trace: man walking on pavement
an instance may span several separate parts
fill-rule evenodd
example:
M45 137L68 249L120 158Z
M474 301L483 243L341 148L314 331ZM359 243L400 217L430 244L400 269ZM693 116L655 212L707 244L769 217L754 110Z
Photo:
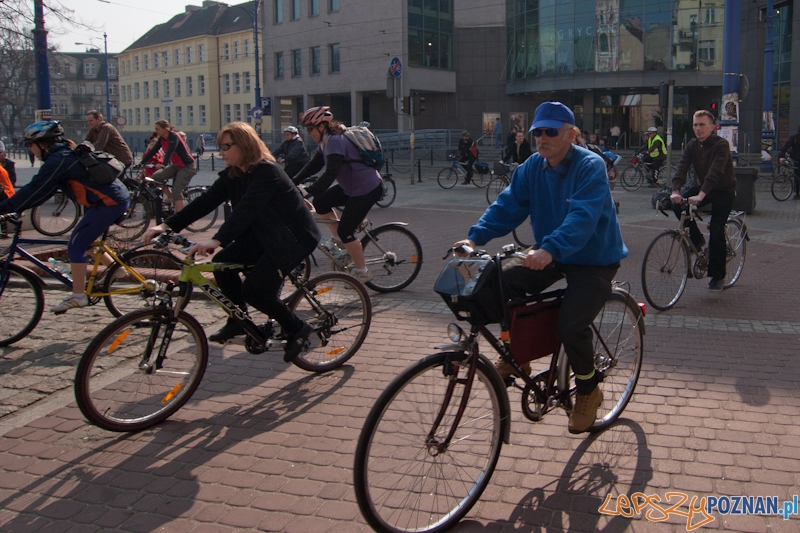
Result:
M708 254L708 275L711 279L708 285L708 290L721 291L724 287L726 272L727 249L725 231L725 226L732 207L736 191L736 180L728 141L721 137L714 135L714 118L710 111L701 110L694 113L693 128L696 137L688 143L683 153L672 182L672 193L670 197L676 217L680 218L680 205L686 197L689 204L701 206L711 202L710 236ZM693 220L687 224L690 231L690 237L696 248L702 249L705 244L705 239ZM698 184L690 188L683 197L680 191L685 182L690 166L694 168L698 179Z
M503 148L503 126L501 121L499 117L497 117L493 128L493 132L495 139L495 148Z
M96 110L91 110L86 115L87 123L90 129L84 139L92 143L96 150L104 151L111 154L127 168L133 163L133 156L130 149L120 134L113 125L103 120L103 115Z

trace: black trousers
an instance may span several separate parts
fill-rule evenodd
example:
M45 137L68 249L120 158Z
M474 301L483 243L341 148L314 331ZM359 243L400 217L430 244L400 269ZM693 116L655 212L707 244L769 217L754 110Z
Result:
M522 259L509 261L504 267L502 277L505 296L510 299L541 292L561 279L566 277L567 287L558 318L558 332L573 370L577 375L588 375L594 370L594 358L593 335L590 325L596 317L610 296L612 288L611 283L620 265L616 264L603 266L573 265L554 263L554 267L543 270L533 270L522 266Z
M736 193L727 191L717 191L711 190L698 205L698 207L711 203L710 235L708 248L709 260L707 275L712 278L724 278L726 274L727 250L725 231L725 225L732 208ZM690 231L690 237L694 243L703 235L694 220L686 224ZM697 185L688 189L683 196L687 198L699 194L701 186ZM680 205L673 204L673 210L679 219L681 215Z
M214 258L215 262L241 263L254 266L246 272L244 282L241 278L240 271L230 270L215 272L215 279L222 293L238 306L246 310L246 303L277 321L284 331L294 332L300 328L300 321L279 298L279 292L282 286L283 276L254 234L248 234L238 239L216 254Z
M344 244L355 241L355 231L367 215L373 206L381 197L383 189L381 184L368 193L358 196L348 196L338 184L330 188L313 200L313 205L318 214L329 214L334 207L344 207L339 221L337 234Z
M474 170L474 163L476 159L475 156L470 153L467 155L462 155L459 161L462 163L467 163L467 166L465 182L469 182L471 180Z

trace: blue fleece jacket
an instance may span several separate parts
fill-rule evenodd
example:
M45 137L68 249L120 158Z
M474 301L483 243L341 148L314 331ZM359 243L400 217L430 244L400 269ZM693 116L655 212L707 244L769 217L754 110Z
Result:
M536 242L560 263L586 265L609 265L617 263L628 255L628 251L623 241L604 163L601 157L576 145L570 151L564 161L553 170L542 156L536 153L517 169L510 184L486 211L476 225L471 227L467 236L481 247L492 239L506 235L530 217Z

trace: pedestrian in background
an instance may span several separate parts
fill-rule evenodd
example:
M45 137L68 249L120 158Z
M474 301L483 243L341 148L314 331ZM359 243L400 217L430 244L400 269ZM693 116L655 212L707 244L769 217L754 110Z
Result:
M611 145L615 150L617 147L621 133L620 128L615 124L610 129Z
M495 122L493 130L494 135L495 139L495 148L503 148L503 141L502 137L503 133L503 126L501 121L499 117L497 117Z
M205 143L203 134L200 134L197 141L196 146L196 151L198 155L198 158L202 156L204 154L205 148Z
M780 153L780 162L784 162L787 153L791 156L794 164L795 194L794 199L800 199L800 125L796 134L792 135L782 147Z

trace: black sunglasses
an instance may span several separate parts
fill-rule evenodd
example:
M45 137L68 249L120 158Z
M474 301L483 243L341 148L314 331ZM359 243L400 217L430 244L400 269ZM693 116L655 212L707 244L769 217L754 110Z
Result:
M559 133L559 129L553 128L538 128L533 130L534 137L541 137L544 133L549 137L557 137Z

